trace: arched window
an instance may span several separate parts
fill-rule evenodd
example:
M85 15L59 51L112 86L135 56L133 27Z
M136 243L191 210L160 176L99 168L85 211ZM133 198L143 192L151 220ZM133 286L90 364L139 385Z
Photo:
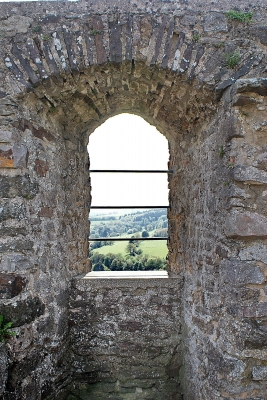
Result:
M94 270L146 270L163 269L166 265L168 226L167 216L168 200L168 172L167 167L169 158L168 141L157 129L146 122L140 117L129 114L121 114L108 120L90 135L88 148L90 163L90 172L92 192L92 201L90 213L90 256ZM117 254L116 258L110 254Z

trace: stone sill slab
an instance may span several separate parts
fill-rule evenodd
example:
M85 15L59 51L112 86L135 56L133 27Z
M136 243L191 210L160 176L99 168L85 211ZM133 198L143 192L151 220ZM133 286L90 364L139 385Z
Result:
M88 291L89 287L110 288L119 288L126 287L130 288L141 287L146 289L155 287L168 288L176 288L176 290L181 290L183 283L183 279L176 277L169 277L166 271L119 271L115 272L109 271L100 271L98 272L94 271L85 275L81 275L72 279L72 287L82 291Z
M92 271L84 276L83 279L160 279L164 279L168 278L168 275L166 271Z

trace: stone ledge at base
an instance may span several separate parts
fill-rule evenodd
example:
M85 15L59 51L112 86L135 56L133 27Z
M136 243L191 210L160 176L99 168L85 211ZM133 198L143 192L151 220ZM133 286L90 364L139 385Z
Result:
M157 270L155 271L92 271L84 276L83 279L157 279L168 278L168 273L165 271L161 271Z

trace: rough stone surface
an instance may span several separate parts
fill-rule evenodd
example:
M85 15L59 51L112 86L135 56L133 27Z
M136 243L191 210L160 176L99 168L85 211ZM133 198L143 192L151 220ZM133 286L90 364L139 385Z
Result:
M181 311L181 299L179 295L182 290L182 281L178 279L102 279L98 280L82 279L74 279L70 303L70 325L72 372L75 377L75 383L71 389L68 399L79 398L92 398L99 399L112 398L116 399L138 397L138 399L162 399L167 398L182 399L180 382L182 370L181 325L178 323Z
M25 287L27 283L27 279L26 278L19 275L14 274L10 274L0 273L0 295L2 299L5 298L11 298L16 296L22 292L22 291Z
M0 365L1 384L0 395L4 400L57 400L82 398L153 399L217 400L222 399L265 399L267 383L262 379L266 365L267 330L266 326L267 306L266 290L267 260L266 156L267 110L266 30L267 22L266 0L225 0L221 2L193 0L158 1L93 0L73 2L0 3L0 261L2 278L0 311L16 324L17 336L5 343ZM171 175L169 179L169 237L168 272L184 285L171 289L171 282L157 290L155 285L148 281L140 286L142 290L130 296L125 286L97 283L77 288L75 276L89 272L88 250L90 190L87 147L89 135L107 119L122 112L129 112L141 116L165 135L169 143ZM226 18L225 13L231 9L254 12L250 25ZM241 57L231 69L226 57L235 52ZM80 298L71 299L71 312L78 319L70 318L69 295L80 290ZM147 365L149 360L157 373L149 376ZM122 339L119 343L114 332Z
M267 219L265 216L255 213L247 212L245 213L239 213L229 217L228 218L225 225L225 231L226 235L230 237L249 238L257 238L267 239Z

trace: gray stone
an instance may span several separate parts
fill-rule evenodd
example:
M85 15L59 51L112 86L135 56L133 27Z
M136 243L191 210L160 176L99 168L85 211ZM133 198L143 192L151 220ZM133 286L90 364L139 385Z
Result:
M227 217L224 227L225 233L228 237L237 238L260 238L264 239L267 238L267 218L264 216L256 213L248 212L239 213L235 213Z
M23 176L18 175L14 177L0 176L0 196L4 198L12 198L17 196L21 196L30 199L34 197L39 191L39 184L36 182L32 182L29 176L26 174Z
M265 366L256 366L252 368L252 376L254 381L258 381L265 380L267 379L267 367Z
M262 44L267 45L267 27L265 26L252 26L250 30L253 36L259 39Z
M263 262L263 263L267 264L267 246L264 244L256 243L251 246L249 246L239 251L239 257L241 260L248 261L252 260L259 261Z
M233 93L235 91L239 93L244 92L250 92L259 94L265 96L267 95L267 78L264 78L256 77L254 78L240 79L236 82L235 87Z
M27 283L28 282L26 278L20 275L14 274L10 274L0 273L0 295L1 299L5 299L12 298L20 294L25 287Z
M28 153L28 149L23 145L17 146L19 145L14 145L13 148L14 166L16 168L26 168L27 166Z
M3 206L0 206L0 222L2 222L9 219L16 219L20 220L26 217L26 209L24 205L24 204L9 203L5 202Z
M18 300L12 304L13 303L0 304L0 314L5 316L6 320L12 322L14 327L23 326L21 325L27 324L34 321L35 319L44 314L45 306L41 300L37 297L33 298L29 298L22 300Z
M2 20L1 23L0 32L6 36L7 37L12 37L16 35L18 33L27 33L28 28L32 22L32 18L20 15L13 15L6 19L7 20Z
M33 242L29 240L15 240L11 241L7 242L9 243L0 244L0 253L9 252L21 252L29 250L32 250L33 246Z
M223 279L224 282L235 284L261 284L265 282L265 278L260 269L257 265L250 264L245 262L241 262L235 260L231 261L227 261L221 266Z
M198 16L193 14L193 13L189 14L188 14L184 16L181 20L181 24L187 26L191 26L189 25L194 26L198 21Z
M0 395L3 399L5 388L5 386L8 374L7 372L8 370L8 358L7 351L6 347L4 343L0 343Z
M0 143L10 143L12 140L12 133L11 131L1 130L0 131Z
M215 31L216 32L226 32L228 31L227 24L227 20L224 14L216 12L211 12L206 15L204 21L204 31L207 32L211 32Z
M233 172L234 178L237 181L244 182L247 184L253 184L257 185L266 184L267 182L267 173L252 166L250 167L239 166L234 168Z

